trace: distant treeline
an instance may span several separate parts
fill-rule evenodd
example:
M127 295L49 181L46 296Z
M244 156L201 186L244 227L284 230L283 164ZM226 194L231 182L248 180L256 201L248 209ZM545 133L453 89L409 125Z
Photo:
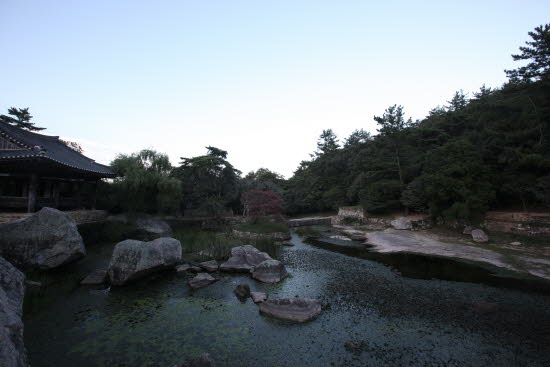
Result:
M322 211L340 206L360 203L368 212L406 211L429 212L435 217L475 220L490 208L507 208L522 209L549 208L550 202L550 25L546 24L528 33L533 39L520 49L520 54L511 56L529 63L514 70L506 70L509 81L500 88L492 90L484 86L470 98L461 91L456 93L447 106L434 108L424 120L414 122L405 118L402 106L395 105L388 108L383 115L374 117L379 127L377 135L373 137L363 130L354 131L340 146L332 130L325 130L319 139L318 147L311 160L302 162L286 185L285 200L288 212Z
M230 207L235 211L242 210L241 195L248 190L270 190L283 198L286 212L290 214L331 210L343 205L362 205L368 212L377 213L400 211L428 212L435 217L476 221L490 208L523 209L550 208L550 25L543 25L528 34L533 38L513 59L529 61L527 65L506 72L509 79L501 88L491 89L484 86L470 97L459 90L445 106L435 107L424 120L418 121L407 119L402 105L391 105L382 116L373 117L378 125L378 134L374 136L362 129L357 130L340 143L331 128L323 131L311 159L301 163L289 180L265 168L244 176L227 161L227 151L208 146L206 155L183 159L178 167L172 167L166 155L147 150L131 155L121 155L111 165L120 176L113 184L104 185L103 205L113 210L128 210L170 212L199 208L213 214Z

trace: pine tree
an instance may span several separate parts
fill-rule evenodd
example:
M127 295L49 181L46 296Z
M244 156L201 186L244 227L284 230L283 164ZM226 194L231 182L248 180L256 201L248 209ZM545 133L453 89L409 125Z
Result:
M31 131L40 131L46 129L42 127L37 127L34 122L30 122L33 116L29 114L29 108L18 108L12 107L8 109L8 115L0 115L0 121L2 121L20 128L25 129Z
M532 79L539 80L550 75L550 23L536 27L533 31L527 33L534 40L525 42L528 46L519 47L521 54L511 55L515 61L524 60L529 60L530 62L526 65L513 70L505 70L508 77L513 80L515 79L530 80Z

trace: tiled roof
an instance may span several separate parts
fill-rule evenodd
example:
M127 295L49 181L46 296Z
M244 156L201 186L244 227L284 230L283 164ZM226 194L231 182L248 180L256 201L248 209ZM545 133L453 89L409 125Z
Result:
M0 160L32 158L41 158L50 160L64 166L77 170L98 174L104 177L114 177L115 175L108 166L97 163L93 160L70 148L65 144L56 136L48 136L24 130L0 121L0 137L9 141L21 148L20 150L0 150Z

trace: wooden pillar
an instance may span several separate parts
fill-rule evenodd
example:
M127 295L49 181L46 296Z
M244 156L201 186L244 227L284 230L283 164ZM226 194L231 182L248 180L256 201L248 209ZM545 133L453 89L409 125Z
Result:
M77 181L72 184L74 185L73 187L76 192L75 193L76 205L76 209L82 209L82 197L81 193L83 185L82 184L82 183Z
M30 213L35 212L36 208L37 189L38 185L38 176L35 174L31 174L30 177L28 189L28 206L27 210L29 214Z
M93 181L92 184L90 199L90 207L93 211L94 210L96 209L97 193L98 181Z
M61 182L56 180L56 181L53 182L53 198L54 206L55 208L59 208L60 202L60 188Z

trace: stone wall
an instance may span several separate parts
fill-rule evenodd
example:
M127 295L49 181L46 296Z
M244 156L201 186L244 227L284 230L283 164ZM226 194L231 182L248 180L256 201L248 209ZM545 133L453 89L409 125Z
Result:
M290 232L283 232L261 233L257 233L233 230L233 235L238 238L243 239L255 240L260 239L268 239L278 241L283 241L291 239Z
M101 210L74 210L72 211L65 211L76 223L77 225L86 223L97 222L102 221L106 219L108 215L107 211ZM24 213L10 212L8 213L0 213L0 223L13 221L26 218L34 213Z
M331 224L335 225L358 224L362 224L365 222L366 214L365 210L361 207L358 206L354 207L340 207L338 211L338 215L333 217L332 216Z
M522 234L532 236L543 235L550 236L550 213L520 212L504 212L492 211L487 213L484 224L485 228L490 231Z
M290 227L311 226L312 225L331 225L331 222L333 217L311 217L307 218L291 219L287 221L287 225Z

